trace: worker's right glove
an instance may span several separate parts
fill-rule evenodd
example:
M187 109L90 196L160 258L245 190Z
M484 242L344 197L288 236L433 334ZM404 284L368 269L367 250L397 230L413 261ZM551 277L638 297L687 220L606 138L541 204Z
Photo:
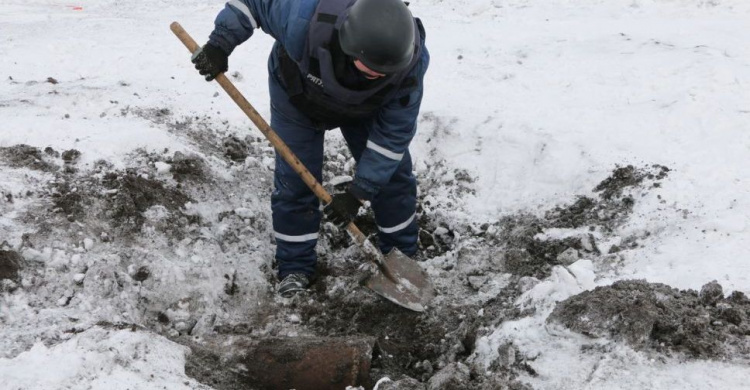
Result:
M348 191L343 193L332 195L332 201L322 209L326 217L326 218L340 228L345 228L358 214L358 212L363 203Z
M211 44L209 42L193 54L192 61L200 74L205 76L206 81L211 81L220 73L227 71L228 67L228 56L222 49Z

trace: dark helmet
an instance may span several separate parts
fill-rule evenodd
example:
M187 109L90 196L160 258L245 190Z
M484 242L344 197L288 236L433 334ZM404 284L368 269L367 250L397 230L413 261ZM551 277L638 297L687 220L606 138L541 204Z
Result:
M400 0L357 0L349 9L348 14L339 31L339 40L343 52L359 60L372 70L386 74L400 71L406 68L411 61L414 54L415 32L415 23L412 15L406 5Z

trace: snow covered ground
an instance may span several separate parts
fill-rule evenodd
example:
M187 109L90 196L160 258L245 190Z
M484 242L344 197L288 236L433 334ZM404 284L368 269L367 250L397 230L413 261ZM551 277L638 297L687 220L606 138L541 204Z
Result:
M620 252L614 265L593 254L565 267L559 266L517 300L519 307L536 309L534 314L486 327L467 362L487 369L499 356L498 347L510 341L535 372L516 372L518 379L536 389L742 389L750 380L748 356L720 361L655 356L623 344L595 341L607 347L589 348L593 341L570 331L553 329L544 322L557 301L622 279L644 279L682 289L696 289L716 279L726 292L750 292L750 5L741 0L454 0L415 0L410 7L424 22L432 58L418 134L411 146L419 175L434 178L437 163L447 165L444 177L465 171L474 179L458 199L454 186L435 186L425 196L437 205L435 215L458 226L490 224L520 213L540 214L556 205L571 204L580 196L596 196L592 189L618 166L667 166L671 172L655 187L634 189L635 206L626 222L609 232L594 231L601 251L636 236L638 245ZM184 1L81 1L73 2L0 0L0 148L23 144L43 149L80 150L79 171L113 170L135 168L137 174L171 185L178 183L168 173L175 151L205 160L209 184L194 187L187 213L217 223L189 232L172 247L158 231L170 223L170 208L149 207L143 232L133 242L108 244L99 225L54 222L48 237L39 228L51 215L49 188L63 187L56 172L0 161L0 243L27 259L15 289L0 291L0 383L10 389L105 388L210 388L185 376L185 348L167 339L188 327L205 331L213 324L228 324L249 313L260 314L269 303L269 235L270 149L261 141L251 143L256 156L234 166L216 156L223 136L261 135L214 83L204 83L191 66L188 53L167 27L176 20L201 43L207 36L222 2ZM260 32L230 57L231 79L263 116L269 115L265 60L272 41ZM450 285L454 274L440 268L460 255L448 252L425 263L440 285ZM546 229L541 236L552 238L580 235L585 229ZM272 332L290 335L309 331L295 322ZM163 312L172 325L162 327L143 319ZM152 332L134 332L117 328L119 323L138 323ZM228 298L222 293L236 281L244 296ZM331 158L342 149L340 136L331 134ZM145 263L152 277L131 283ZM23 233L34 233L36 247L27 243ZM485 299L468 296L451 297L462 302ZM45 154L44 159L62 165L60 158ZM195 317L196 306L210 314ZM227 209L235 217L221 219ZM236 230L236 241L225 237Z

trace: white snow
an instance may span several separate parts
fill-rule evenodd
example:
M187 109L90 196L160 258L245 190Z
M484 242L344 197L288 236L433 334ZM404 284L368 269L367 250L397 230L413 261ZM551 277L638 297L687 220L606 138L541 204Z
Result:
M105 389L208 389L185 375L184 369L186 348L171 342L160 336L142 331L120 330L108 330L100 328L92 328L52 347L47 347L40 342L13 359L0 359L0 375L3 379L3 389L36 389L40 390L68 388L82 389L86 388Z
M539 376L521 378L539 389L742 389L750 380L750 367L731 362L655 360L621 345L609 344L605 352L581 352L581 347L595 342L578 335L544 326L555 301L616 280L638 278L693 290L716 278L726 291L750 292L750 10L750 2L742 0L414 0L410 8L424 21L432 58L418 132L411 149L417 171L428 172L439 159L476 177L476 195L468 195L460 206L441 211L457 220L482 223L521 211L533 212L586 195L619 164L663 164L672 170L660 187L638 199L631 221L617 231L615 239L650 232L638 248L623 252L624 260L617 270L600 268L587 259L554 270L552 276L529 289L517 304L538 309L534 316L502 324L478 341L474 361L485 365L497 357L497 346L510 340L525 356L536 356L533 365ZM228 122L232 129L250 128L247 118L214 83L204 83L189 62L189 54L167 27L177 19L200 44L205 41L222 2L81 0L76 2L4 0L0 8L0 148L22 143L64 151L73 148L83 152L79 164L85 170L101 159L123 169L132 151L202 153L189 137L131 113L133 109L169 109L176 117L208 115ZM43 263L50 278L80 262L90 267L84 278L92 293L72 306L69 286L47 286L41 291L61 307L37 309L36 297L17 294L0 295L0 323L26 329L20 333L0 333L0 338L33 337L60 342L48 347L39 342L25 352L13 349L0 352L0 375L6 388L180 389L202 387L184 375L184 348L150 332L93 328L64 340L63 330L77 323L70 317L81 316L82 327L102 317L125 320L132 314L117 312L102 299L115 299L113 266L125 260L104 255L93 239L80 237L89 257L77 245L22 249L26 260ZM208 261L217 250L210 238L224 233L221 223L200 242L181 242L171 254L150 253L135 247L133 264L151 264L154 279L179 287L167 294L176 302L193 295L214 301L228 267ZM230 57L230 68L245 76L232 79L261 114L269 119L266 61L272 39L259 32ZM23 232L16 219L32 201L19 196L13 205L0 198L0 239L19 249ZM52 178L48 173L3 167L0 173L0 193L17 195ZM267 205L248 195L234 210L243 219L268 214ZM203 202L188 204L188 212L218 221L219 205ZM578 236L586 232L547 230L539 238ZM166 312L175 320L184 319L190 308L177 306ZM257 155L246 162L273 167L273 159ZM135 286L118 293L123 301L140 296ZM82 283L85 274L75 269L65 282ZM249 235L248 246L258 246L269 238ZM245 280L262 288L260 271ZM157 223L164 211L156 208L149 215ZM156 171L166 175L170 164L160 163ZM445 196L436 190L434 200Z

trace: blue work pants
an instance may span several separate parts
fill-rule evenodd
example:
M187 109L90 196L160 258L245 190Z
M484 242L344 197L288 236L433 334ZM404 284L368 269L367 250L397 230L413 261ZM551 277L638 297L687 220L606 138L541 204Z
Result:
M272 200L273 227L276 240L276 258L280 280L290 273L301 273L311 276L314 272L317 259L315 250L321 219L318 199L286 161L277 153L276 157ZM394 247L410 257L417 251L418 228L416 218L416 180L412 172L412 162L408 150L388 183L382 187L371 203L378 229L378 241L381 252L387 253ZM290 103L286 93L272 75L269 80L271 100L271 126L274 130L318 181L322 181L325 130L316 127L314 123ZM360 125L341 126L342 134L356 162L360 160L367 143L368 133L364 124Z

